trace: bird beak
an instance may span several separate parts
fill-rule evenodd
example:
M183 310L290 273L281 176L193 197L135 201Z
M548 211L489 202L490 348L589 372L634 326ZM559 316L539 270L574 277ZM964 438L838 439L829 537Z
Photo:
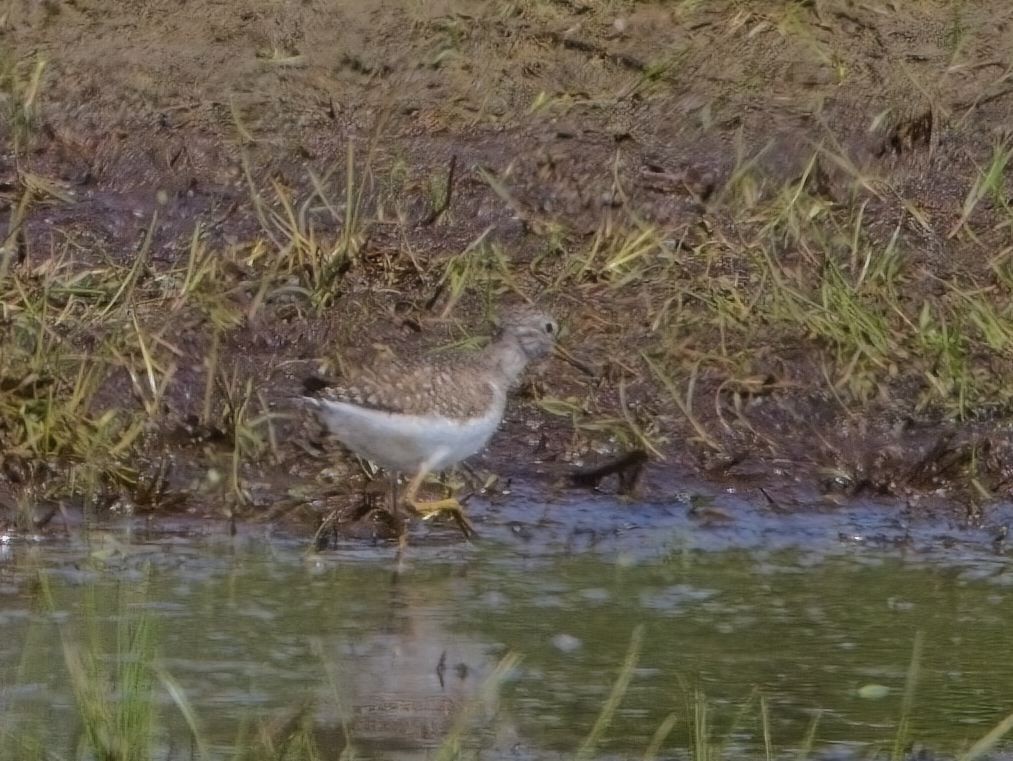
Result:
M596 377L598 374L595 369L579 360L568 351L558 344L553 348L553 356L554 356L566 362L584 374L591 377Z

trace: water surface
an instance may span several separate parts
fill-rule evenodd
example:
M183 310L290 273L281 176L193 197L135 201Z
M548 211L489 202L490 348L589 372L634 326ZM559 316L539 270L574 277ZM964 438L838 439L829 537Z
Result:
M6 738L0 758L18 758L14 739L41 734L57 757L74 757L83 731L65 663L66 646L100 655L112 675L121 620L153 622L157 666L177 682L199 720L200 735L216 757L229 758L243 728L277 726L302 713L311 717L318 745L332 753L349 743L360 758L430 758L467 711L464 746L493 759L570 757L586 738L616 682L638 627L643 637L628 688L593 758L640 758L667 716L675 725L662 746L661 757L687 758L702 734L693 724L706 711L708 743L734 756L764 756L760 700L764 699L774 753L797 753L815 730L814 754L864 757L893 748L916 639L921 641L910 719L910 739L941 754L958 754L1013 710L1013 633L1009 627L1013 572L987 545L935 544L889 517L871 510L863 522L856 513L779 519L781 542L766 541L767 527L746 521L746 530L689 528L682 510L669 521L640 526L634 512L590 542L587 532L573 531L574 541L549 550L508 522L477 545L465 546L430 528L397 564L393 547L348 545L320 555L306 555L304 541L251 531L234 539L210 529L197 536L153 534L122 526L39 542L16 536L0 546L0 727ZM194 744L179 710L160 683L156 757L190 758ZM496 690L482 688L507 654L521 657ZM583 512L553 519L573 529ZM856 540L860 530L880 538L875 543ZM887 530L907 540L888 541Z

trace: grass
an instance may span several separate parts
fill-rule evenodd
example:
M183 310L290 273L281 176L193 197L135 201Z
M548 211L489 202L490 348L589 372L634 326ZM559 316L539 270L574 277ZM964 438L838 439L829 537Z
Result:
M31 61L21 62L15 60L11 52L7 50L0 54L0 113L9 126L12 139L12 147L14 155L21 155L29 148L32 137L38 127L39 113L39 95L47 65L46 59L38 57Z
M149 486L164 465L164 458L148 456L153 434L169 432L181 417L192 415L199 429L227 446L225 463L214 449L206 451L205 468L227 472L227 502L241 507L249 501L243 482L244 464L278 456L277 423L283 416L271 410L263 391L233 357L221 357L222 339L252 324L266 308L316 313L332 304L336 288L366 234L359 217L362 198L349 149L344 202L339 209L327 194L331 176L311 177L314 191L296 206L287 190L275 182L271 205L256 191L253 206L261 210L264 237L223 251L210 247L201 225L194 227L182 265L156 266L150 258L157 218L153 217L138 248L127 265L114 261L81 264L76 245L70 240L51 256L18 255L20 236L12 231L0 271L0 328L4 341L0 357L0 435L5 451L4 460L16 488L37 498L78 500L87 506L102 506L123 499L144 509L153 508ZM20 174L20 196L11 210L11 231L40 203L74 203L56 184L30 173ZM181 389L176 377L181 368L200 367L203 391L197 408L173 409ZM340 235L324 242L316 231L321 214L342 223ZM195 343L197 355L180 345L181 338Z
M652 294L644 316L654 329L643 359L704 446L720 449L719 431L708 432L693 408L694 388L703 385L719 395L731 388L749 388L761 361L776 362L778 356L804 351L846 410L856 412L888 404L906 411L962 420L1010 413L1009 373L995 373L996 367L1010 367L1010 290L988 273L938 278L928 271L915 269L897 225L887 241L872 240L867 231L868 196L859 195L849 203L830 203L814 195L809 186L817 152L798 182L744 201L748 214L733 239L717 228L694 245L682 240L676 247L662 233L648 226L599 232L583 259L575 258L573 266L556 285L560 288L577 287L593 272L596 290L610 290L609 299L623 300L628 291ZM992 166L970 192L962 219L969 216L1000 174L1007 155L997 151ZM750 173L733 172L731 181L741 184ZM736 191L726 189L723 196L735 200ZM933 295L926 295L925 283L932 283Z
M113 374L125 372L150 409L156 406L171 366L163 361L155 342L146 338L135 319L121 314L111 317L111 306L130 288L127 279L114 291L106 273L87 273L84 277L59 263L6 277L3 284L5 350L0 357L0 374L8 390L0 403L4 425L3 440L8 459L26 463L25 471L41 474L44 482L56 488L95 494L107 486L130 483L134 474L129 457L143 431L144 414L117 406L98 406L94 400ZM83 350L84 343L97 348L91 352Z
M892 407L895 414L961 420L1005 417L1011 410L1013 388L1001 368L1013 368L1013 322L1008 251L997 254L986 272L939 276L918 266L900 229L923 222L900 206L900 221L885 240L869 230L876 201L865 178L854 178L850 198L830 201L817 187L827 147L814 151L798 179L777 188L745 154L707 210L714 226L672 232L635 217L605 220L583 244L543 225L547 253L535 259L526 274L485 229L458 253L398 272L390 260L380 274L399 289L407 276L432 282L440 314L447 319L462 305L482 304L489 314L504 297L527 294L532 275L547 284L547 297L627 305L644 331L614 336L626 346L614 354L624 372L653 380L655 401L645 398L641 380L631 406L629 388L605 404L594 393L542 399L542 409L571 421L576 446L603 439L622 449L641 448L663 457L674 430L663 421L680 419L702 449L726 455L744 430L770 441L748 418L748 400L794 385L771 371L803 353L802 371L822 380L808 390L828 393L848 417ZM262 319L312 320L333 306L347 271L363 265L363 248L371 233L372 158L359 162L349 147L340 182L334 172L309 176L310 191L298 201L293 190L274 180L267 195L246 175L261 234L228 249L214 246L200 225L193 228L185 258L178 266L155 266L149 257L157 218L129 264L79 265L70 245L53 258L31 257L14 267L9 255L1 281L7 348L0 357L0 375L10 393L0 403L5 447L43 477L47 493L95 496L133 489L141 478L137 448L148 432L169 425L168 400L178 394L177 375L188 359L200 361L203 378L198 424L220 432L230 447L228 490L237 506L251 501L243 483L243 462L280 461L275 413L235 359L222 358L222 341ZM953 234L972 238L976 212L985 199L996 197L1009 151L997 147L991 163L969 191ZM11 226L41 203L71 203L58 186L26 174ZM513 196L501 179L485 178L509 204ZM177 345L180 335L190 335L202 357ZM724 220L734 207L739 220L733 225ZM111 403L110 388L119 388L119 403ZM435 196L450 196L445 184Z
M748 453L846 470L834 432L847 423L867 430L870 453L904 420L940 429L991 425L995 437L1013 410L1013 269L1006 237L1013 220L1005 179L1013 147L1000 131L983 143L960 131L970 111L948 115L938 94L974 47L976 15L963 2L932 10L947 56L937 80L903 66L886 74L928 96L928 112L883 98L854 126L822 108L818 79L774 98L811 117L785 147L779 133L740 116L757 112L780 124L765 71L829 69L829 87L847 83L863 93L864 60L844 22L872 32L873 20L839 18L813 3L678 3L666 8L618 3L520 2L495 5L483 13L434 13L412 4L402 46L358 61L364 110L339 114L332 97L321 111L328 126L289 137L231 91L214 104L227 123L218 136L237 163L230 202L180 226L170 215L175 196L160 186L162 217L149 215L146 236L121 251L69 228L42 236L38 220L68 212L90 191L53 155L86 143L52 128L73 85L64 62L11 48L0 59L0 118L14 158L12 179L1 177L0 199L7 214L0 259L0 436L24 502L36 494L98 506L119 501L149 508L168 457L213 474L229 515L253 510L256 482L295 457L279 400L294 395L289 370L376 342L362 336L374 325L444 330L457 346L475 345L464 325L482 326L504 300L538 298L570 324L570 340L596 372L591 380L558 373L558 385L531 390L564 433L557 442L576 452L642 449L658 459L683 457L704 467ZM317 65L304 47L273 39L248 52L284 79ZM695 91L717 48L751 65ZM399 111L403 67L427 81L435 94ZM942 134L967 142L968 161L940 162ZM968 103L986 105L1008 76L992 76ZM953 180L954 193L926 195L921 175ZM264 157L282 143L302 157L297 164L272 163ZM692 147L717 134L723 147L695 160ZM975 466L952 477L979 483L988 458L974 458ZM643 45L654 27L676 31L664 45ZM853 150L848 136L873 143L873 161ZM910 25L900 8L875 24ZM2 35L20 23L12 7L3 16ZM672 145L671 155L647 155L652 143ZM170 435L182 427L194 435L182 446ZM101 174L96 156L83 156L91 174Z

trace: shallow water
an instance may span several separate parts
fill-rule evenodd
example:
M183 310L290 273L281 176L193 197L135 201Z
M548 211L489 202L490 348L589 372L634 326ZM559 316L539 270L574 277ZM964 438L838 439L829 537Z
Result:
M393 548L350 544L320 555L306 555L304 542L249 529L237 538L205 526L199 535L158 534L126 524L41 542L11 536L0 550L0 758L17 758L26 737L41 737L56 756L74 757L83 731L65 666L65 646L99 654L111 675L117 649L117 621L146 618L154 623L158 667L179 685L198 720L199 735L215 757L230 758L243 728L278 727L303 711L311 717L316 741L330 758L349 740L359 758L430 758L469 711L463 744L486 758L569 758L583 743L621 673L635 630L642 626L642 647L616 713L592 758L640 758L667 716L676 724L662 746L661 757L689 757L700 735L693 721L707 712L709 744L735 756L764 756L760 697L764 698L774 754L797 753L814 731L813 754L837 758L889 752L897 735L914 643L921 640L909 737L940 754L958 754L1013 710L1012 570L985 542L932 541L938 526L911 526L876 508L776 517L738 512L733 527L690 526L684 509L632 508L599 501L520 525L506 510L477 545L462 545L448 532L422 526L398 565ZM156 757L191 758L195 748L179 709L160 682ZM489 675L509 652L521 657L494 691ZM530 539L538 531L571 538L556 545Z

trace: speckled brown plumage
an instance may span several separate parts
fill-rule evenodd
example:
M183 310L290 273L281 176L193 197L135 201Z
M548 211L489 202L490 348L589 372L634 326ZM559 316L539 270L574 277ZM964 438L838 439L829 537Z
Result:
M541 355L551 344L556 328L552 318L531 307L517 307L505 313L497 339L481 351L440 356L412 362L402 360L388 353L379 353L372 362L345 369L346 376L338 383L313 390L319 399L350 403L364 408L398 414L425 416L435 414L456 419L476 418L486 414L494 404L499 404L530 358Z
M386 357L372 366L355 368L341 384L328 387L318 392L322 398L349 403L368 408L397 414L422 415L437 413L444 416L460 419L481 416L493 402L494 389L492 373L495 365L489 348L481 353L412 363Z

